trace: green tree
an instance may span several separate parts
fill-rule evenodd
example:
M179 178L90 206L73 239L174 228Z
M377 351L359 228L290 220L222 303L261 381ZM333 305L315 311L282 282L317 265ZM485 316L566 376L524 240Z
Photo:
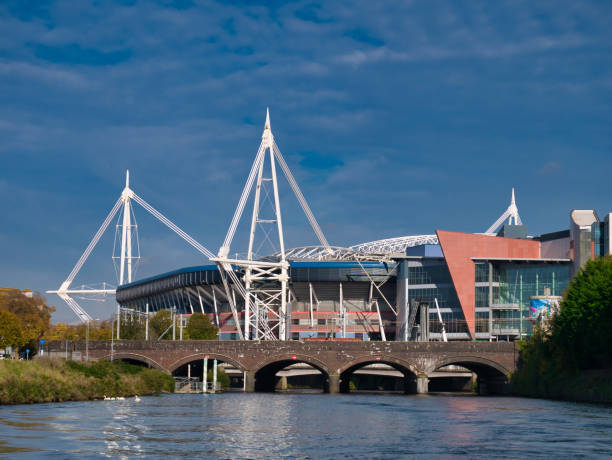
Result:
M230 378L222 367L217 367L217 380L221 388L229 388L231 383ZM212 383L214 375L213 369L209 369L207 373L207 383Z
M552 333L550 339L553 350L563 359L563 364L569 367L579 369L606 367L612 367L612 257L608 256L588 261L585 267L579 271L570 284L566 293L559 313L552 323Z
M120 335L121 339L132 340L145 340L145 320L136 315L126 315L121 318Z
M216 327L212 325L208 317L201 313L193 313L190 318L186 330L188 338L192 340L216 340L218 331Z
M157 338L167 330L171 326L172 322L172 313L168 310L160 310L153 315L150 319L149 323L150 327L150 331L156 335L151 334L151 337ZM168 333L163 337L166 339L171 338Z
M45 332L49 330L51 315L55 310L55 308L47 305L44 297L37 293L30 291L22 291L18 289L6 288L0 288L0 310L12 313L19 319L22 338L22 347L26 346L32 350L37 350L39 341Z
M21 325L21 323L16 315L10 312L0 310L0 347L4 348L8 346L19 348L23 346L26 342L23 336Z

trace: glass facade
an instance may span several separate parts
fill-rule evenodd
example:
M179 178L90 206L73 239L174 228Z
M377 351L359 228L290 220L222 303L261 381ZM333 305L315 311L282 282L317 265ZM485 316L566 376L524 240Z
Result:
M491 261L491 262L475 262L475 282L476 333L488 333L491 326L491 334L499 336L507 336L530 335L532 331L532 324L529 318L529 305L531 296L561 296L568 285L571 273L571 265L567 263L536 263ZM489 302L489 290L491 290L492 305ZM492 269L490 285L489 283L489 269Z
M592 230L591 234L594 245L594 256L604 256L610 253L609 229L610 221L605 221L603 222L596 222L592 224Z
M498 268L500 277L499 286L499 293L493 297L493 303L502 304L518 304L527 310L530 297L546 295L560 296L567 287L570 279L570 264L533 264L510 263L501 265Z
M408 281L410 285L431 284L447 284L452 282L446 263L440 262L438 263L424 263L417 265L412 264L409 266Z
M530 335L532 331L532 324L529 320L529 304L531 296L561 296L568 285L571 275L571 264L504 263L495 266L499 276L499 288L493 292L493 305L501 305L516 306L516 309L498 310L493 314L494 323L502 325L497 328L508 331L515 330L522 334Z

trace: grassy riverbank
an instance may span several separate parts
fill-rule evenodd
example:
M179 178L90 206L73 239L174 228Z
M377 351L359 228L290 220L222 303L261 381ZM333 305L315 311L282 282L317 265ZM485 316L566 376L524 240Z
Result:
M174 381L172 377L156 369L149 369L120 362L97 361L86 364L69 361L45 359L27 361L0 360L0 404L15 404L103 399L104 395L115 396L147 395L163 392L172 392L174 388Z
M581 402L601 403L612 404L612 370L600 369L596 370L585 370L574 372L562 372L545 375L541 373L528 375L524 372L517 374L513 377L513 390L516 395L521 396L552 399Z

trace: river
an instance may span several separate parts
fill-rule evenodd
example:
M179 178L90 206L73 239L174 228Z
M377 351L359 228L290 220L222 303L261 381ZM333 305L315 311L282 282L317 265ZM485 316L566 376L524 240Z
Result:
M87 458L141 456L148 458L180 457L185 458L365 458L438 457L500 458L535 457L612 456L612 408L594 405L509 397L372 395L224 393L215 395L179 394L144 397L140 400L75 402L0 407L0 455L9 458Z

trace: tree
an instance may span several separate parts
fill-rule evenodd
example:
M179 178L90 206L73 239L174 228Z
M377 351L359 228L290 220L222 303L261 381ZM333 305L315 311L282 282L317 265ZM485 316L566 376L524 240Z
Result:
M86 324L82 323L74 325L70 325L65 323L60 322L51 326L51 328L43 335L47 342L55 340L85 340L86 334ZM89 340L111 340L111 331L112 319L101 321L91 321L89 329ZM123 328L122 330L122 337L123 335Z
M186 330L188 338L192 340L216 340L218 331L216 327L212 325L208 317L201 313L193 313L190 318Z
M51 314L55 311L55 308L47 305L44 297L37 293L30 291L22 291L17 289L5 288L0 288L0 310L12 313L19 319L22 338L22 343L21 347L26 346L35 351L38 347L39 340L50 327Z
M145 323L144 319L141 319L139 315L126 315L121 317L120 334L121 339L132 340L144 340L146 335L145 330Z
M581 269L569 285L559 313L552 323L551 345L564 361L565 365L580 369L612 366L612 308L612 256L607 256L588 261L585 267Z
M223 367L218 367L217 372L217 381L221 388L230 388L231 381L229 377L225 371ZM214 375L214 369L209 369L207 373L207 382L212 384Z
M172 324L172 313L168 310L160 310L153 315L150 320L149 323L151 330L158 337L166 331ZM169 338L167 333L163 338Z
M25 341L22 333L21 324L18 317L14 314L9 312L0 310L0 347L4 348L8 346L15 348L20 348L27 342Z

